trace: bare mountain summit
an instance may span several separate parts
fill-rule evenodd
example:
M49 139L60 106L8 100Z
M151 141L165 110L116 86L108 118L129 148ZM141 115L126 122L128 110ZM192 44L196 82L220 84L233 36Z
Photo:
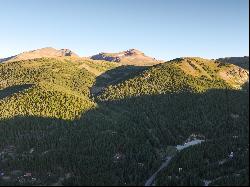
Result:
M146 56L144 53L136 49L129 49L129 50L116 53L103 53L103 52L96 55L89 57L93 60L102 60L119 63L123 65L128 65L145 66L150 66L164 62L160 60L157 60L154 58Z
M70 50L68 49L62 49L58 50L51 47L45 47L47 48L43 48L35 50L24 52L20 54L10 57L2 59L0 59L0 62L10 61L14 61L25 60L39 58L48 57L46 58L63 57L69 56L73 57L77 57L79 56Z

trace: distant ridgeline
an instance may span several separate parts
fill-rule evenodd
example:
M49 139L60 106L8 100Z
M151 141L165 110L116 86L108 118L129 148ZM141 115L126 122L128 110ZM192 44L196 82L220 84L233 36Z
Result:
M217 59L219 62L230 63L249 70L249 56L246 56L242 57L233 57L221 58Z
M123 65L128 65L145 66L151 66L156 64L163 63L163 61L159 60L157 60L154 58L146 56L144 53L138 50L134 49L128 49L130 50L120 52L118 53L100 53L96 55L91 56L90 58L94 60L102 60L119 63Z
M80 57L72 51L68 49L63 49L57 50L51 47L45 47L47 48L42 48L37 50L27 51L29 52L24 52L20 54L6 58L2 59L0 59L0 62L10 61L14 61L27 60L39 58L48 57L46 58L53 57L51 58L60 57L70 56L73 57Z
M112 56L120 55L120 61L110 60L103 58L83 58L79 57L69 50L55 51L50 55L46 54L52 49L45 48L45 51L20 58L6 60L0 64L0 185L144 185L146 181L160 166L168 154L174 154L169 166L159 172L153 184L159 185L249 185L249 146L248 142L249 134L249 91L248 86L249 76L248 67L230 61L234 58L223 60L211 60L199 58L179 58L164 63L153 60L151 65L141 58L144 54L135 50L129 50ZM171 147L184 144L191 137L202 137L203 141L198 145L191 146L179 152L175 152ZM126 59L133 55L133 61ZM136 59L139 54L140 58Z

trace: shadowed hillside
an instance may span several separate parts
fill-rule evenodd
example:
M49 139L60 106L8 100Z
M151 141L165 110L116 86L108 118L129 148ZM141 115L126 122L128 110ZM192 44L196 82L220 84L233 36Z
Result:
M232 57L222 58L216 59L220 62L229 63L236 65L245 69L249 70L249 56L246 56L242 57Z
M229 174L239 170L248 170L247 159L247 149L249 128L248 123L248 93L243 91L223 90L211 90L204 93L198 94L185 92L177 94L166 94L128 98L120 100L98 103L98 107L87 112L79 120L67 121L50 118L30 117L17 117L0 122L1 129L0 140L1 158L0 162L1 170L8 179L0 180L0 184L28 184L38 185L43 184L50 185L54 184L71 185L143 185L148 177L158 168L167 152L167 146L180 144L192 134L201 134L209 140L208 144L215 152L207 155L211 163L219 161L225 157L230 151L234 151L237 165L224 166L222 170L213 176ZM208 167L197 160L186 160L185 165L191 165L193 169L199 170ZM188 153L193 158L197 157L197 152L206 150L206 146L192 148ZM203 175L199 175L188 180L193 184L202 180ZM26 173L32 173L33 180L28 177L22 177ZM237 142L228 138L238 136ZM243 177L242 182L246 184L247 180ZM18 175L24 180L20 183ZM163 178L161 183L165 183Z
M21 92L33 86L32 84L23 84L25 85L20 85L4 88L6 89L0 90L0 99L5 99L3 98L8 97L16 93Z
M128 65L126 66L119 66L113 69L111 69L105 72L96 78L95 82L92 88L91 89L91 93L95 95L106 89L108 86L117 84L123 81L131 78L136 76L141 72L149 68L145 66L133 66Z
M204 184L204 178L218 183L217 178L221 176L220 184L228 184L228 180L222 177L237 174L239 180L233 179L235 184L248 184L248 179L244 175L249 168L247 164L248 154L249 121L248 72L234 65L197 58L183 58L150 67L119 66L111 62L66 58L40 58L42 59L25 60L0 64L0 185L144 185L146 181L159 167L169 153L169 146L173 147L183 143L191 136L198 135L204 137L205 141L202 146L192 147L191 151L177 153L170 163L170 167L162 171L156 179L156 184ZM231 152L235 153L235 159L219 169L214 163L220 162ZM184 168L185 174L177 176L176 170L180 167ZM104 87L100 92L93 94L93 87ZM173 171L173 180L169 180L169 171ZM187 158L199 158L196 160Z

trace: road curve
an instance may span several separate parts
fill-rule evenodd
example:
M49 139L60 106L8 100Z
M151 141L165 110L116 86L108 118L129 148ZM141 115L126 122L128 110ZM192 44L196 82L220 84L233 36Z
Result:
M147 180L144 186L152 186L153 181L154 183L155 178L160 171L164 168L168 166L170 162L173 157L167 157L166 160L154 174Z

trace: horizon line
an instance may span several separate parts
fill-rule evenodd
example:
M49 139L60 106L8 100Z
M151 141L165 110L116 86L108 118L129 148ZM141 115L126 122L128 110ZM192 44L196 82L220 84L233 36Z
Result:
M148 55L141 50L136 48L134 48L132 47L125 50L109 51L107 51L103 50L94 54L88 55L81 55L83 54L75 51L79 51L77 50L76 50L68 48L62 48L47 46L48 47L44 47L33 49L28 49L24 50L21 52L13 52L15 53L11 55L1 56L1 53L0 55L0 59L3 59L13 57L23 53L29 52L42 49L49 48L55 49L58 50L64 49L68 49L75 53L76 54L81 58L89 58L94 55L102 53L118 53L120 52L129 50L134 49L142 52L147 56L149 56L154 58L157 60L163 61L167 61L172 60L178 58L185 58L189 57L190 58L194 58L199 57L197 58L212 59L224 58L239 57L249 57L249 53L248 55L236 56L233 55L229 56L223 56L225 55L214 57L202 56L192 55L182 56L170 57L166 59L162 59L154 56Z

